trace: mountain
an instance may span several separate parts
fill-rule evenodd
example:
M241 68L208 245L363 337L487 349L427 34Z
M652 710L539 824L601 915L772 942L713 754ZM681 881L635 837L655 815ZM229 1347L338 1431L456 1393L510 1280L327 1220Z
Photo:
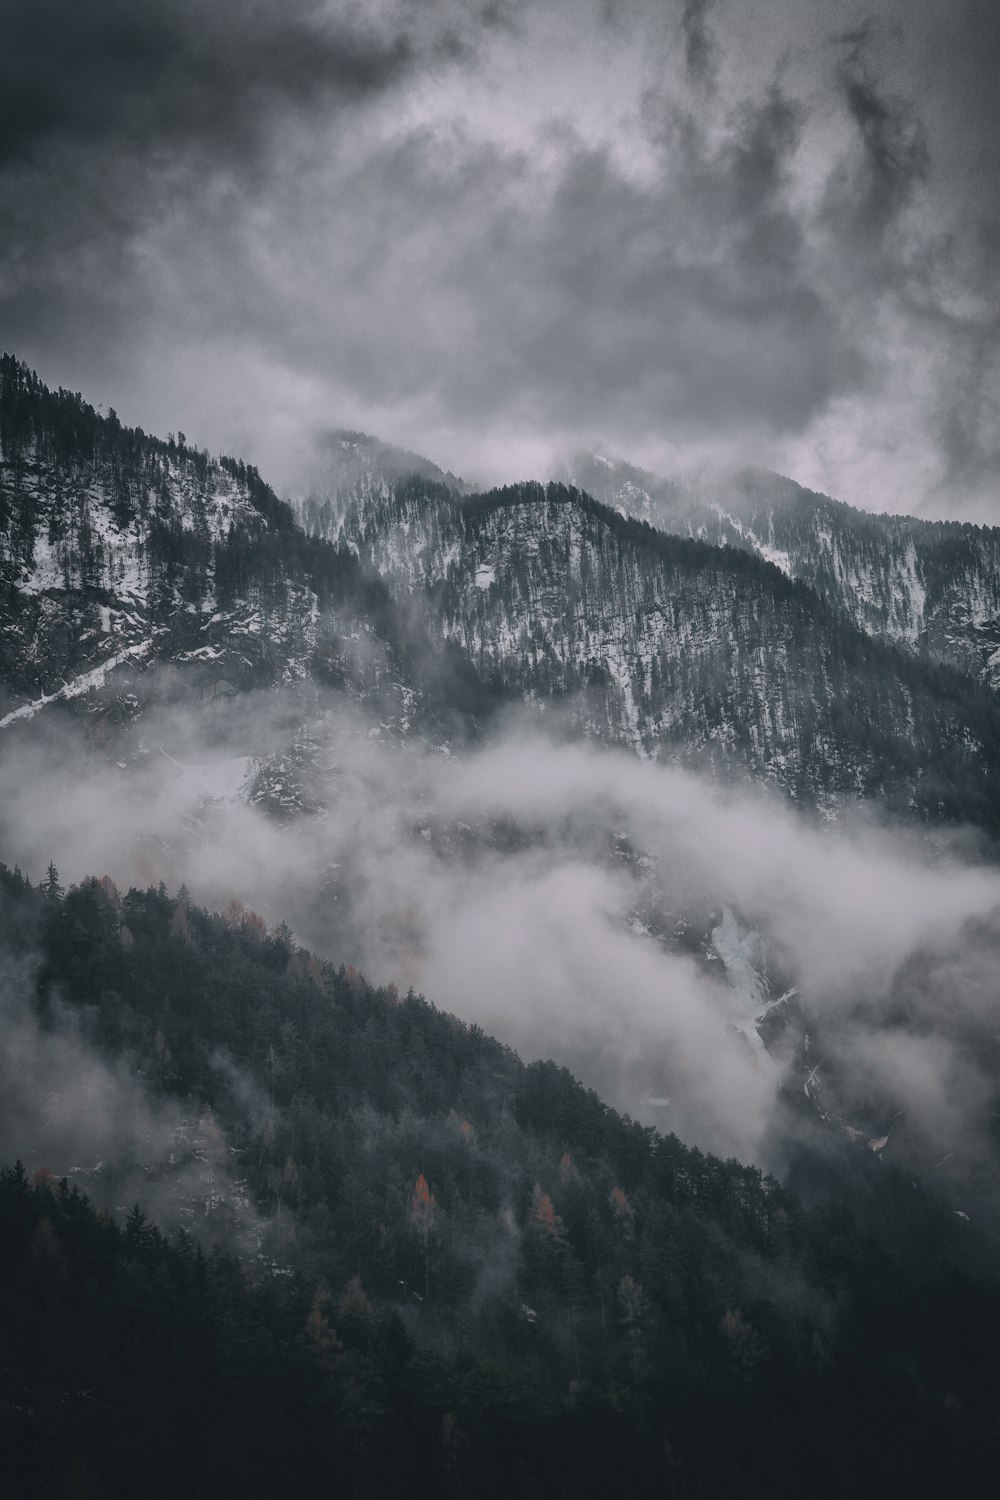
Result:
M566 478L605 503L664 530L753 553L809 586L866 632L980 678L993 689L1000 687L1000 528L861 511L764 469L746 469L726 478L682 483L669 480L592 452L579 457L566 467Z
M224 718L226 700L253 689L300 688L299 726L309 726L314 690L342 687L395 734L478 735L499 703L521 699L543 714L559 708L569 732L626 745L643 754L773 783L802 804L830 809L846 797L872 797L907 815L1000 827L1000 794L992 774L1000 744L1000 711L994 697L966 675L871 637L813 589L744 549L676 538L630 519L569 487L520 486L483 496L461 494L437 468L359 434L334 433L326 443L335 463L330 492L299 507L305 530L252 467L123 427L113 412L102 418L78 396L48 392L26 368L6 356L0 371L0 621L5 641L6 728L52 704L82 703L95 731L118 742L149 699L199 702ZM281 751L281 742L251 746L258 759Z
M348 544L471 661L482 680L507 696L520 695L540 711L562 705L573 732L632 747L643 755L708 767L724 776L742 773L777 786L803 804L830 808L844 796L876 798L896 811L997 827L1000 804L993 774L1000 748L1000 717L993 694L963 674L871 637L806 585L749 551L659 532L568 486L527 484L467 497L420 478L399 480L375 470L319 500L314 497L299 508L307 529Z
M342 429L333 429L320 433L315 440L314 471L321 482L341 492L377 473L390 481L415 476L463 493L470 489L463 480L420 455L385 442L377 437L357 431ZM327 518L320 514L320 521Z
M361 569L351 552L305 536L292 514L251 465L190 448L181 434L166 441L122 425L113 411L102 417L77 394L48 391L26 367L6 354L0 361L0 629L4 639L3 690L8 697L0 728L31 718L45 705L80 702L104 728L135 716L150 695L211 705L248 689L312 683L343 687L403 730L457 704L459 717L476 698L475 674L401 616L383 582Z
M477 495L434 466L355 432L326 439L327 485L291 508L246 464L132 430L7 358L0 365L0 857L0 1139L10 1160L0 1175L0 1459L19 1493L120 1496L391 1495L739 1495L992 1494L996 1476L1000 1067L995 1031L1000 895L994 862L964 858L958 840L851 821L859 794L911 824L968 823L995 850L1000 706L983 674L937 659L920 638L888 639L834 595L745 546L668 532L569 485L526 484ZM889 579L897 565L861 523L844 541ZM36 886L13 862L49 870Z
M98 1046L118 1079L135 1069L151 1119L183 1109L221 1140L223 1162L202 1202L178 1220L170 1185L183 1167L149 1129L137 1140L139 1179L87 1154L87 1130L60 1147L52 1108L38 1112L26 1160L0 1170L0 1453L15 1493L156 1497L319 1496L344 1487L362 1500L399 1496L608 1496L817 1495L937 1494L956 1482L964 1495L988 1496L996 1482L1000 1298L991 1239L952 1209L935 1188L870 1157L853 1157L837 1191L812 1207L755 1168L709 1156L619 1116L552 1062L527 1065L485 1033L304 952L248 911L213 916L183 898L88 880L63 893L54 873L41 890L0 866L0 944L33 965L21 1028L33 1024L34 1047L22 1051L63 1099L75 1082L61 1075L68 1055L91 1088ZM235 1177L254 1219L240 1258L203 1246ZM164 1207L160 1225L137 1203L114 1216L129 1189Z
M728 885L723 871L677 874L677 843L638 815L639 803L602 790L594 814L573 807L560 825L524 802L495 806L496 788L465 794L451 751L494 746L501 788L512 741L503 710L522 705L530 732L548 725L550 741L626 748L640 760L710 772L712 782L762 782L802 809L850 821L858 796L920 825L970 824L988 840L1000 825L1000 704L982 682L864 633L808 586L747 551L657 531L568 486L522 485L484 495L460 493L441 471L360 434L334 434L329 488L291 509L249 467L129 429L66 392L50 393L16 360L0 366L0 495L4 509L2 590L7 800L0 831L26 863L65 852L72 827L74 873L95 847L119 877L192 882L203 899L225 902L234 892L294 926L309 943L400 983L450 984L448 911L465 897L474 923L523 855L551 861L558 880L577 865L622 883L610 906L625 933L725 984L710 1000L753 1056L767 1050L793 1070L830 1126L878 1140L891 1116L892 1089L859 1096L847 1072L816 1085L807 1040L827 1035L817 995L777 939L781 912ZM673 1118L696 1116L674 1059L637 1056L620 1074L603 1069L603 1025L590 1041L560 1040L565 1060L645 1120L658 1117L646 1100L673 1096ZM52 795L51 780L80 788L79 802Z

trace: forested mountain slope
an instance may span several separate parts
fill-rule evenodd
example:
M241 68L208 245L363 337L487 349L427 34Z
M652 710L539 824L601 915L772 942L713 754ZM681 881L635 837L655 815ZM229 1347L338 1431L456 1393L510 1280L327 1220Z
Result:
M772 564L742 551L660 533L565 486L522 485L467 498L422 479L394 481L372 472L327 507L314 500L301 507L305 525L350 541L361 557L423 608L427 619L464 650L484 681L542 707L562 702L574 731L633 746L644 754L708 766L726 776L740 771L774 783L803 803L828 805L840 795L876 797L892 808L930 818L968 818L995 829L998 803L993 774L1000 748L1000 715L993 695L963 675L871 638Z
M749 927L740 906L795 906L756 852L819 884L815 926L833 932L829 897L858 861L819 866L831 836L770 801L753 815L692 777L565 745L522 807L498 794L532 779L547 751L526 735L462 756L418 736L445 723L484 739L495 707L515 700L572 735L772 782L800 803L831 809L857 792L919 817L1000 826L1000 706L976 680L869 637L813 589L748 551L665 534L562 485L462 496L453 477L355 434L335 434L342 487L304 506L310 536L251 468L125 428L6 358L0 366L0 589L7 807L30 787L35 810L79 773L44 837L103 848L129 866L136 835L154 883L122 894L107 875L63 890L54 863L41 887L0 866L0 1118L9 1165L0 1177L0 1462L16 1493L75 1496L436 1495L777 1495L992 1494L998 1462L1000 1290L995 1266L991 887L943 861L942 876L986 922L981 942L958 902L935 948L876 919L890 974L862 967L852 990L824 958L813 992L797 993L795 928ZM631 1032L673 1094L675 1078L746 1115L770 1079L767 1118L803 1200L755 1167L706 1155L616 1112L551 1060L527 1064L485 1032L337 962L368 926L410 971L438 945L464 946L463 1005L492 982L502 1016L559 1002L559 1048ZM155 818L144 728L184 717L205 743L209 705L247 703L239 733L272 715L291 742L273 757L241 744L239 809L167 800ZM855 1060L883 1043L925 1083L934 1108L885 1149L902 1104ZM326 961L233 898L265 870L260 889L312 912ZM228 888L222 916L157 883L168 860L177 875ZM935 1007L968 986L979 999L938 1025ZM733 863L735 824L744 862L731 894L713 862ZM289 797L288 778L314 774L327 797ZM685 844L668 813L681 798L694 821ZM7 816L3 828L37 853L34 828ZM967 1114L938 1102L951 1088L972 1096ZM87 746L102 769L96 781L75 758ZM406 743L376 744L386 720ZM133 721L135 760L118 757ZM712 859L693 869L711 827Z
M1000 1299L989 1242L931 1189L845 1143L833 1198L811 1209L754 1169L706 1156L617 1115L552 1063L525 1064L479 1030L302 952L247 911L214 916L161 889L120 893L105 879L62 892L53 870L40 889L0 869L0 944L27 976L22 1026L35 1025L39 1054L68 1038L141 1076L149 1107L210 1117L259 1219L255 1238L269 1253L233 1259L200 1250L208 1199L184 1220L196 1239L148 1222L149 1197L167 1205L176 1160L58 1157L41 1126L24 1163L0 1174L0 1454L17 1493L230 1497L347 1490L360 1497L521 1494L678 1496L990 1493L996 1465ZM210 1200L226 1202L224 1174Z
M423 714L476 702L475 676L399 614L385 585L362 570L352 553L305 536L291 513L251 466L190 448L181 434L165 441L121 425L113 411L102 417L78 395L48 391L26 367L5 354L0 361L0 632L3 642L3 724L33 715L47 701L84 700L87 707L119 719L135 713L151 690L150 669L159 669L157 691L199 703L251 688L310 681L344 688L407 727Z
M338 494L302 506L308 536L252 467L190 449L181 435L165 442L97 414L78 396L49 392L24 366L5 356L0 371L0 598L6 728L50 702L77 701L95 716L105 737L138 715L151 692L183 702L212 703L248 689L293 684L344 689L402 735L424 727L478 733L498 703L520 698L540 709L562 707L567 728L654 755L772 782L804 804L829 806L843 796L874 797L907 814L998 826L1000 794L992 774L1000 747L1000 714L994 696L959 674L872 640L778 568L737 549L668 537L564 487L519 486L487 496L459 496L451 476L357 434L333 435L341 477ZM427 473L399 477L410 462Z
M662 529L750 552L776 564L789 575L806 583L868 633L978 676L993 688L1000 686L1000 528L862 511L764 470L748 469L728 479L675 483L620 462L592 454L580 457L566 468L570 480L610 506Z

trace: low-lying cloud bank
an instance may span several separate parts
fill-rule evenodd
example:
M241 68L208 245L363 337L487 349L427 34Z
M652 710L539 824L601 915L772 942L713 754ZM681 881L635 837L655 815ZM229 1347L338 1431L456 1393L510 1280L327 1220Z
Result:
M107 1057L89 1030L89 1013L51 996L41 1017L33 998L37 976L31 959L0 953L0 1165L20 1160L31 1174L48 1173L78 1186L98 1206L121 1215L136 1201L161 1226L241 1248L260 1250L264 1229L223 1130L210 1109L152 1092L128 1056ZM235 1113L260 1117L260 1106L251 1081L221 1054L211 1064L224 1075Z
M335 698L313 724L308 753L285 759L272 776L298 776L322 811L280 820L240 796L262 755L273 753L288 728L285 709L262 697L223 743L206 743L197 719L173 716L146 724L146 761L127 770L84 752L77 729L41 729L6 740L0 775L0 856L38 877L53 858L65 882L107 872L119 885L185 882L196 899L220 907L237 897L272 922L288 921L300 941L381 981L422 990L435 1003L495 1032L527 1056L554 1055L623 1109L711 1150L783 1169L793 1140L825 1114L832 1134L878 1140L899 1119L920 1149L979 1163L987 1154L996 1069L989 1050L998 998L995 957L1000 930L1000 872L942 844L859 818L851 828L819 825L757 790L723 791L695 775L614 752L552 742L515 725L505 739L457 758L434 748L397 745ZM765 1049L756 1024L770 1013L771 1023Z

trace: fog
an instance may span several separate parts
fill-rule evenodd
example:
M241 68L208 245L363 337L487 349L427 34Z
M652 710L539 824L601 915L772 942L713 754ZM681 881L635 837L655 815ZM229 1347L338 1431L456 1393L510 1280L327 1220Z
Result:
M121 1213L138 1200L157 1224L169 1230L181 1227L203 1239L257 1251L263 1242L264 1226L249 1197L224 1131L209 1108L152 1092L127 1054L109 1059L92 1030L91 1012L50 997L41 1016L33 1000L37 977L33 961L0 955L0 1163L22 1162L30 1173L49 1172L80 1187L97 1207ZM260 1119L262 1104L254 1083L221 1054L211 1062L224 1075L235 1118Z
M238 703L228 724L177 711L150 710L124 763L98 758L79 724L37 721L5 733L0 760L0 851L37 880L53 858L65 883L107 873L120 885L185 882L195 899L218 909L239 898L273 925L287 921L297 941L380 982L420 990L438 1006L485 1027L529 1058L552 1055L620 1108L706 1149L783 1170L797 1141L822 1126L833 1139L890 1140L884 1151L920 1150L977 1164L988 1150L997 990L995 957L1000 872L967 854L962 843L887 826L871 813L825 823L751 787L723 790L690 772L539 734L538 721L513 720L495 742L464 751L398 739L337 696L309 704L308 736L288 744L301 701L263 694ZM264 784L293 789L308 813L248 803ZM756 1025L770 1011L765 1049Z

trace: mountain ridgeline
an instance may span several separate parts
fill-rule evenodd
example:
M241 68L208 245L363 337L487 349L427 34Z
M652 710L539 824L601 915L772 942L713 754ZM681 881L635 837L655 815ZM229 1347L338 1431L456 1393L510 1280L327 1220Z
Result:
M480 736L498 705L520 700L575 732L657 758L772 784L801 805L831 809L848 798L870 798L906 817L1000 828L1000 788L993 773L1000 750L1000 702L980 675L916 650L898 618L855 621L820 567L798 579L751 549L745 525L742 546L668 534L568 486L525 484L486 495L462 494L459 481L423 461L357 434L336 434L325 445L335 477L326 491L299 503L297 518L250 466L189 447L182 433L164 442L95 412L79 395L49 392L26 367L5 355L0 370L0 598L7 728L52 703L82 711L110 742L139 719L150 694L209 704L262 686L344 690L399 734ZM885 518L860 518L853 545L858 556L877 553ZM989 548L990 537L956 528L961 546ZM819 523L808 508L795 524L810 537ZM886 580L895 569L891 546L881 563Z
M993 773L1000 750L1000 713L993 692L965 674L867 634L805 584L748 551L661 532L568 486L528 484L466 497L419 478L391 481L374 471L322 500L314 497L299 507L306 529L347 542L468 656L482 680L541 709L562 704L573 732L632 747L644 755L769 782L804 805L829 807L846 797L870 797L904 816L972 822L996 831L1000 798Z
M767 471L749 468L733 476L682 483L666 480L624 463L589 453L567 466L567 477L605 503L662 529L748 552L776 563L790 576L809 584L821 597L864 630L922 656L958 667L994 688L1000 686L1000 528L861 511Z
M922 865L914 884L927 920L900 923L904 858L873 853L896 907L878 893L857 974L796 924L824 927L832 887L861 879L851 832L820 870L836 834L772 799L725 797L632 757L759 782L810 813L838 814L860 799L923 826L972 823L988 840L1000 832L1000 699L992 687L993 533L864 516L759 478L731 508L606 464L576 485L530 483L472 494L454 475L358 433L331 433L319 446L327 479L294 507L243 461L159 439L52 391L14 358L0 360L0 831L37 858L41 839L64 839L78 868L95 846L139 873L80 878L67 891L53 862L41 884L0 863L0 1463L14 1493L98 1497L992 1495L1000 1459L993 866ZM562 1058L533 1061L401 985L371 985L347 960L356 950L443 983L442 936L461 952L459 995L481 988L507 1023L555 1005ZM614 1110L561 1064L598 1051L641 1054L628 1109L692 1124L692 1139L776 1143L783 1181ZM743 1134L697 1137L701 1096L724 1095ZM225 890L223 913L163 880ZM260 879L267 920L232 891ZM279 917L311 923L310 953ZM534 801L505 798L539 771Z
M705 1155L618 1115L551 1061L528 1065L482 1031L307 953L239 905L216 916L159 887L120 893L106 877L63 891L54 867L39 887L0 867L0 947L20 964L38 1052L70 1043L142 1078L150 1111L198 1118L231 1164L193 1195L170 1187L185 1168L177 1147L131 1162L58 1160L41 1124L27 1159L0 1172L0 1453L12 1493L168 1497L320 1496L342 1487L363 1500L415 1496L792 1495L989 1494L996 1473L1000 1299L990 1238L909 1173L840 1147L852 1165L829 1201L809 1208L761 1171ZM166 1205L160 1227L128 1196L139 1165L139 1197ZM229 1252L205 1248L233 1221Z
M0 361L0 627L4 643L2 684L11 720L31 717L49 701L81 707L104 725L134 718L151 692L204 703L249 690L311 681L345 690L410 724L424 713L483 710L473 672L401 614L385 582L361 567L352 551L310 538L252 466L189 447L182 433L165 441L97 413L77 394L50 391L24 366L6 354Z

